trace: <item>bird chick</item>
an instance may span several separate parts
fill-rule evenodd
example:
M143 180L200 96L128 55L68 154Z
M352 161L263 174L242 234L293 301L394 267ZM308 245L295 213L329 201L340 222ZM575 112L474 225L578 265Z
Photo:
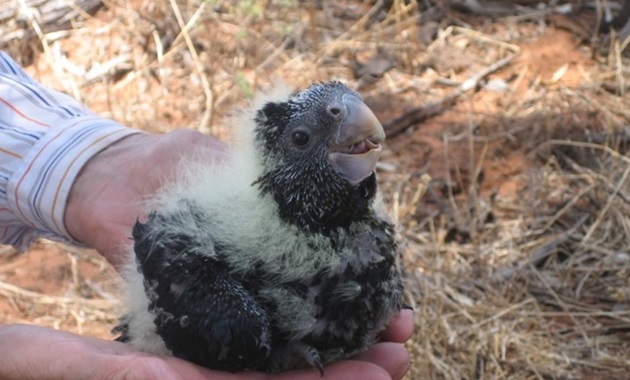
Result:
M403 286L398 262L399 252L392 227L380 209L374 171L385 135L380 123L358 94L338 81L312 85L304 91L284 94L276 99L263 98L241 119L242 137L235 145L230 159L221 165L190 161L182 166L181 178L166 187L149 202L150 213L147 221L137 222L133 230L133 260L125 274L128 285L129 308L117 329L121 334L119 339L147 352L173 355L213 369L233 371L250 370L276 372L298 367L313 366L322 371L325 364L367 350L403 304Z

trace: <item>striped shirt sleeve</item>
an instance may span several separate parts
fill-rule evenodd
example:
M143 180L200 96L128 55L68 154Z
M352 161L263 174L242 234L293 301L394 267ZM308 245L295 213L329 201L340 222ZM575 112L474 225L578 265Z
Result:
M124 137L141 132L123 126L111 120L97 116L67 95L45 88L31 78L7 55L0 51L0 243L13 245L17 250L26 250L35 239L41 237L78 244L69 234L63 222L65 207L70 189L80 170L89 159L106 147Z

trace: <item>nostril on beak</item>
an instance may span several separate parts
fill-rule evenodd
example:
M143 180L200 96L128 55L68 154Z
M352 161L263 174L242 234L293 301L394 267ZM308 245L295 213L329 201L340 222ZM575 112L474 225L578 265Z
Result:
M343 110L340 106L336 105L330 105L332 106L328 106L327 110L330 115L335 118L339 118L343 116Z

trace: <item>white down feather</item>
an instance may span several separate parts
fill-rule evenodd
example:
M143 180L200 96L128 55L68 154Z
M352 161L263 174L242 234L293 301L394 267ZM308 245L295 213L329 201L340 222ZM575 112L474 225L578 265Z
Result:
M277 205L269 195L263 200L257 187L251 185L262 173L261 158L254 145L255 110L259 109L268 101L287 101L291 93L285 86L258 97L249 109L230 121L236 128L236 137L232 143L232 154L228 160L219 164L205 162L199 158L183 163L177 179L166 186L146 203L146 209L168 214L179 209L182 199L193 199L208 218L207 223L195 224L192 218L182 217L179 222L164 227L173 233L182 232L196 236L201 243L199 254L214 255L213 241L220 241L227 246L235 247L240 252L226 258L237 271L246 272L256 257L265 256L266 271L277 274L284 280L300 279L308 275L337 266L344 257L352 255L351 247L341 254L330 246L329 241L321 236L305 235L295 227L282 222L278 216ZM146 295L142 277L137 273L135 259L132 259L123 274L127 282L128 313L134 317L129 321L130 344L138 349L155 354L170 354L162 340L155 331L154 316L148 312L149 301ZM285 327L297 337L308 332L313 311L298 302L294 304L287 298L284 304L293 318L287 319ZM352 247L363 232L369 233L367 226L352 226L356 233L340 239L340 246ZM134 258L133 247L129 247L129 257ZM313 246L318 247L317 253L313 254Z

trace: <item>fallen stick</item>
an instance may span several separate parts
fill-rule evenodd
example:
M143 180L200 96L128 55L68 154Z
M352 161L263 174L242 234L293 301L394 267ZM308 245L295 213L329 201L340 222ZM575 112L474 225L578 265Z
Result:
M459 85L452 93L437 101L424 105L418 107L406 112L401 116L384 123L383 127L388 137L393 137L426 120L441 114L447 109L453 106L456 102L458 98L468 91L477 87L480 81L491 74L510 64L517 54L513 54L502 59L487 67L483 70L473 75L468 79Z

